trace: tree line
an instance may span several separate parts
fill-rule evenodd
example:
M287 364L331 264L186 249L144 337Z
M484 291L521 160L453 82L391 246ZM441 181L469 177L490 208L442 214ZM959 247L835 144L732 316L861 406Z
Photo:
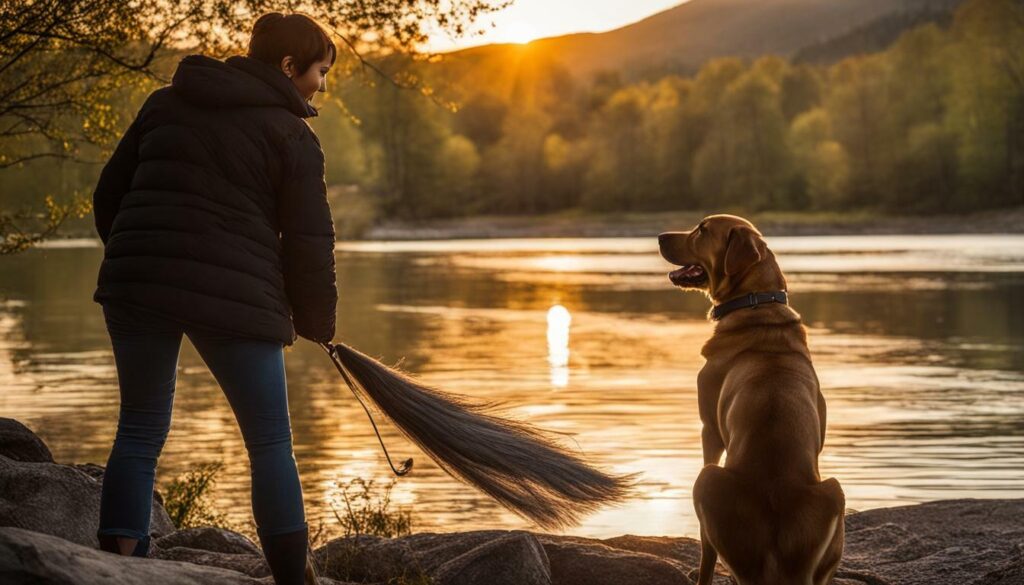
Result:
M715 209L749 210L874 210L901 213L959 212L1024 204L1024 8L1014 0L970 0L959 8L947 28L931 23L909 30L884 52L849 57L827 67L767 56L751 61L725 57L707 62L694 75L628 80L619 72L606 72L581 82L557 61L557 56L534 53L528 44L494 62L422 61L396 53L379 61L379 68L417 80L415 92L396 82L367 83L361 75L344 76L332 89L335 99L314 123L326 151L328 182L358 185L384 217L423 218L492 214L534 214L574 208L598 212Z

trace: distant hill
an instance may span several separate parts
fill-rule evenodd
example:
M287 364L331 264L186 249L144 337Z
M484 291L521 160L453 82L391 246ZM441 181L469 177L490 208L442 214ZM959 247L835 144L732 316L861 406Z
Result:
M920 14L924 11L938 12L947 11L959 4L959 0L693 0L624 27L603 33L581 33L536 40L526 46L533 54L544 54L560 62L577 76L587 77L600 70L623 70L627 72L657 70L694 71L708 59L721 56L754 57L767 54L792 56L805 47L823 47L816 50L807 49L810 55L832 55L846 45L827 45L831 41L887 16L901 13ZM492 60L504 60L524 49L522 45L494 44L447 53L448 59L483 65Z
M891 45L906 31L928 23L934 23L946 28L952 20L954 9L950 7L938 7L919 11L909 11L887 14L827 41L815 43L799 50L792 57L794 62L828 65L837 62L848 56L859 54L866 54L883 51Z

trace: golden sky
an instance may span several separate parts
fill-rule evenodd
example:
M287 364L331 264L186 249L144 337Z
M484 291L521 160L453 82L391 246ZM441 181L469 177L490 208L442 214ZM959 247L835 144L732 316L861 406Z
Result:
M487 28L487 34L452 39L443 34L435 35L425 49L439 52L491 43L524 42L540 38L579 32L602 32L623 26L682 3L682 0L515 0L512 6L500 12L485 16L479 23L479 28ZM490 29L491 21L495 26Z

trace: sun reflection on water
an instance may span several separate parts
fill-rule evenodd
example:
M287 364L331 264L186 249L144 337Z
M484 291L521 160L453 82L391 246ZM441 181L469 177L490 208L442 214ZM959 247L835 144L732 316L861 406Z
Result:
M562 305L556 304L547 311L547 326L548 360L550 367L550 375L552 387L563 388L568 385L569 377L569 330L572 318L570 312Z

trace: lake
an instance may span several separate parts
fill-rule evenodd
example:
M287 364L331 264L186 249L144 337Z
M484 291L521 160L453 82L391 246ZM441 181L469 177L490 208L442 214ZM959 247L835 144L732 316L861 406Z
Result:
M698 350L711 333L705 297L672 289L666 274L672 267L658 256L655 238L338 242L339 312L336 338L452 392L505 403L510 414L570 436L567 441L609 470L642 473L639 495L621 506L596 513L568 533L601 538L621 534L697 536L690 489L701 466L700 427L694 381L703 361ZM1024 235L954 236L849 236L768 238L789 280L791 305L805 318L816 367L828 404L828 433L820 464L823 477L837 476L846 491L848 507L857 510L952 498L1024 497ZM58 461L105 463L115 432L119 404L116 373L100 306L91 301L102 251L98 240L69 240L0 259L0 416L18 418L45 439ZM365 415L320 347L301 339L286 354L295 449L311 524L323 519L329 533L339 530L331 508L340 506L339 486L356 477L388 483L390 474ZM251 523L248 458L229 405L187 337L182 346L172 427L156 476L161 486L199 462L224 462L212 495L215 505L237 524ZM416 457L416 469L393 487L393 504L413 510L415 531L529 527L525 522L444 473L385 423L384 437L394 458Z

